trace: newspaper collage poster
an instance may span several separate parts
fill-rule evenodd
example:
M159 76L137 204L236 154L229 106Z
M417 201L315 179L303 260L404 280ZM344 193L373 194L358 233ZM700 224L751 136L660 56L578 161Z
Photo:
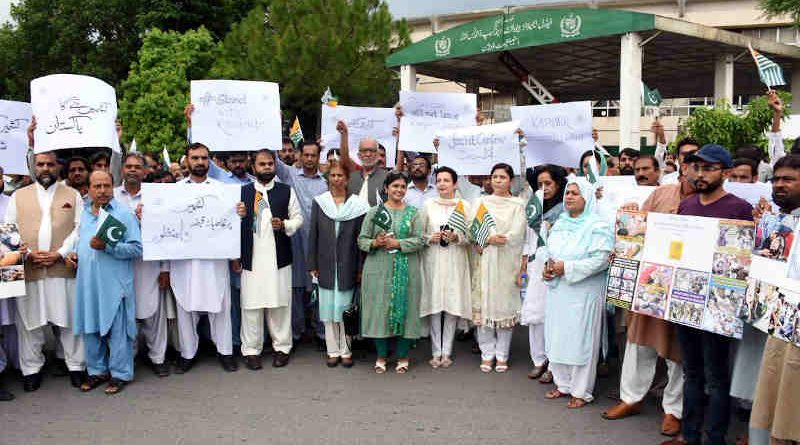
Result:
M609 303L642 314L735 338L741 338L743 326L738 313L744 300L754 241L754 227L751 222L669 214L628 211L618 211L615 229L616 237L614 258L610 267L607 286L607 299Z
M755 242L752 258L752 262L745 299L739 314L741 319L755 328L777 338L800 346L800 280L793 278L790 271L795 265L798 237L797 233L799 216L784 214L764 214L755 229Z
M10 266L0 267L0 299L22 296L26 294L25 281L24 266L20 264ZM0 224L0 258L11 252L18 251L21 243L21 237L15 224Z

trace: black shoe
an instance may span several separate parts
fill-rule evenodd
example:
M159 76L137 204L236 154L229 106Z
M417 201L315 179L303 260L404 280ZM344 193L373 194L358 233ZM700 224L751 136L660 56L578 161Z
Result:
M227 372L234 372L238 370L238 365L233 355L223 355L219 354L219 360L223 368Z
M50 375L56 377L66 377L69 373L65 360L61 359L55 359L55 360L50 371Z
M169 376L170 372L170 370L169 366L165 363L161 363L159 364L153 363L152 365L152 369L154 373L155 374L159 377L165 377Z
M246 367L250 370L259 370L263 368L261 355L248 355L244 357Z
M24 376L23 379L23 388L25 392L32 392L37 390L41 387L42 377L41 372L33 374Z
M15 396L10 392L4 388L0 386L0 402L4 402L11 401L15 399Z
M180 356L176 359L175 365L176 369L175 370L175 374L183 374L187 372L192 368L194 363L192 359L187 359Z
M273 355L273 361L272 366L276 368L283 367L287 365L289 361L289 355L280 351L276 351Z
M327 346L324 338L320 339L319 337L315 337L315 341L318 353L319 352L323 352L327 351Z
M70 382L72 387L79 388L85 379L86 375L84 371L69 371Z

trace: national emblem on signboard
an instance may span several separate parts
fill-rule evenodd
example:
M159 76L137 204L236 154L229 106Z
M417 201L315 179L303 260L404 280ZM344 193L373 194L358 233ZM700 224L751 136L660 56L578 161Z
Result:
M447 57L450 53L451 45L451 41L450 37L446 36L442 36L435 40L435 53L437 57Z
M570 13L562 17L560 24L561 36L563 38L569 38L576 37L580 35L582 20L580 16L573 13Z

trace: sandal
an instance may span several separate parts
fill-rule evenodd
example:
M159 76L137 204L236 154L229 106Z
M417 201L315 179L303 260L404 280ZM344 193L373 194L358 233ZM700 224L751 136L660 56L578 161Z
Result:
M538 379L539 383L545 384L549 384L553 383L553 376L551 371L547 370Z
M116 378L112 378L109 382L104 392L108 395L113 395L121 392L124 388L129 382Z
M492 364L493 364L492 360L487 360L489 361L482 361L479 368L482 372L486 373L490 373L492 370Z
M566 397L570 394L560 392L557 388L547 392L545 395L546 398L552 400L560 398Z
M499 361L499 359L496 363L495 367L495 371L498 373L503 373L507 372L509 367L507 361Z
M443 368L448 368L453 365L453 360L446 356L444 356L441 361L439 365Z
M395 370L397 374L404 374L408 372L409 368L409 359L400 359L402 360L398 360Z
M429 362L429 363L433 369L435 369L439 368L442 364L440 357L433 357Z
M87 379L80 385L80 390L84 392L90 391L98 387L109 380L110 376L106 374L102 374L100 375L89 375Z
M590 402L580 398L574 397L572 397L569 401L567 405L568 410L569 409L579 409L592 402Z
M385 360L379 360L381 359L375 361L374 370L376 374L381 374L385 373L387 369L387 365Z

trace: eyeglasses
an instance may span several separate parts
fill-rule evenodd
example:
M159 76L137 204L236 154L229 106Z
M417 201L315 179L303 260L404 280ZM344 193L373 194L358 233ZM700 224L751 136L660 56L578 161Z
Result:
M693 164L691 167L693 171L698 172L710 173L718 171L723 170L723 168L718 166L708 165L702 165Z

